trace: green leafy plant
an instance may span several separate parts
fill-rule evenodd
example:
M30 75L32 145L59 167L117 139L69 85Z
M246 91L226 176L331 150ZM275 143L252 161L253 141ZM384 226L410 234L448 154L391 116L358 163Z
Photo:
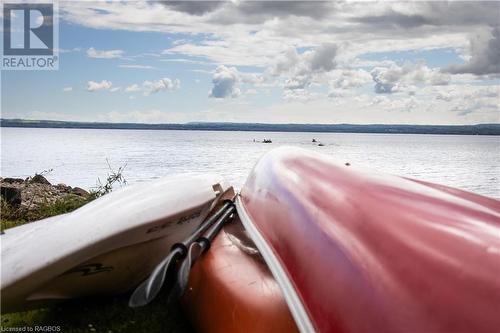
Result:
M109 171L106 181L102 183L99 177L97 181L97 186L90 191L90 195L94 198L100 197L112 191L114 186L117 185L124 186L127 182L123 175L123 172L126 166L124 165L115 170L112 168L108 160L106 159Z

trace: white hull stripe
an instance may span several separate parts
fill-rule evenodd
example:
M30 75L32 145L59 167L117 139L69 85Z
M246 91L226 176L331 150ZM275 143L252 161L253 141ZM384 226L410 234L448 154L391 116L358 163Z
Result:
M242 203L240 195L238 195L236 199L236 206L239 217L245 228L249 232L252 239L257 247L260 251L274 277L280 286L285 298L286 302L301 333L311 333L316 332L304 308L302 303L286 273L281 266L273 251L267 243L254 224L253 224Z

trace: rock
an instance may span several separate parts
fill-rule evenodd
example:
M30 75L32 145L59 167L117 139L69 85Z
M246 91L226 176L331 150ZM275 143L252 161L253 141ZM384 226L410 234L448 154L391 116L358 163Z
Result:
M61 191L67 193L71 192L72 190L71 186L66 185L66 184L61 183L55 186L59 191Z
M89 192L83 189L78 187L74 187L72 190L72 193L80 196L88 196L89 194Z
M4 178L0 179L1 195L2 199L15 209L15 214L24 218L30 219L37 216L39 209L44 206L53 204L60 200L71 199L79 199L83 202L89 198L90 194L84 189L77 187L74 188L65 184L52 185L43 175L35 175L34 177L30 177L25 180L13 178Z
M39 174L36 174L31 180L32 183L36 183L48 185L51 185L49 181L43 176Z
M24 182L24 180L19 178L5 178L1 180L3 181L2 182L8 183L12 184L12 183L16 184L20 184Z
M16 208L20 206L22 201L21 193L21 189L15 187L1 186L0 191L1 197L8 203L12 206Z

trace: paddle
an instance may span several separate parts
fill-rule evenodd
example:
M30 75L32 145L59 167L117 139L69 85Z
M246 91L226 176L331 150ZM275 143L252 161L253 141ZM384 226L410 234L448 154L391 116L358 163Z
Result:
M190 245L187 255L180 267L178 273L177 284L176 288L181 296L184 292L189 280L190 270L194 262L199 256L205 252L210 248L211 242L218 233L223 226L231 217L235 210L235 206L231 206L210 228L204 235Z
M129 304L130 307L136 307L143 306L151 302L159 292L164 283L166 278L174 267L177 260L185 257L188 251L188 247L204 233L225 211L232 207L233 203L228 200L222 207L200 225L196 230L196 231L183 241L173 245L169 254L157 265L148 278L139 285L130 297Z

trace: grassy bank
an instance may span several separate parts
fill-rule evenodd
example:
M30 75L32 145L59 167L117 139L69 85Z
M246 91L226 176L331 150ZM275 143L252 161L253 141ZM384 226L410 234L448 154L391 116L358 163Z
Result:
M42 205L36 209L28 211L23 211L12 207L2 199L1 200L0 214L1 226L1 230L5 230L17 226L50 217L70 212L86 204L94 199L92 196L84 197L73 195L69 195L53 203L47 203Z
M106 333L119 332L188 332L192 331L177 302L167 302L167 295L163 292L150 304L146 307L135 309L128 307L128 294L111 298L98 298L69 301L41 309L23 312L2 315L1 322L2 328L13 327L58 326L61 332L77 333L84 332L102 332Z
M100 298L70 301L51 306L46 308L10 314L2 315L1 324L2 328L12 327L59 326L61 332L79 333L84 332L166 332L188 332L192 331L177 303L167 303L167 296L163 292L153 302L144 308L134 309L127 307L128 295L111 298Z
M59 327L59 332L71 332L75 333L86 332L188 332L193 331L184 317L177 301L168 302L166 293L161 293L150 305L137 309L128 308L128 301L129 295L75 300L59 303L40 309L16 313L2 314L0 320L0 330L5 331L12 328L32 327L36 332L36 326L48 326ZM28 211L14 208L2 199L0 214L1 228L4 230L41 219L70 212L84 205L111 190L103 187L100 193L95 191L84 197L70 194L54 202L43 204L36 208Z

